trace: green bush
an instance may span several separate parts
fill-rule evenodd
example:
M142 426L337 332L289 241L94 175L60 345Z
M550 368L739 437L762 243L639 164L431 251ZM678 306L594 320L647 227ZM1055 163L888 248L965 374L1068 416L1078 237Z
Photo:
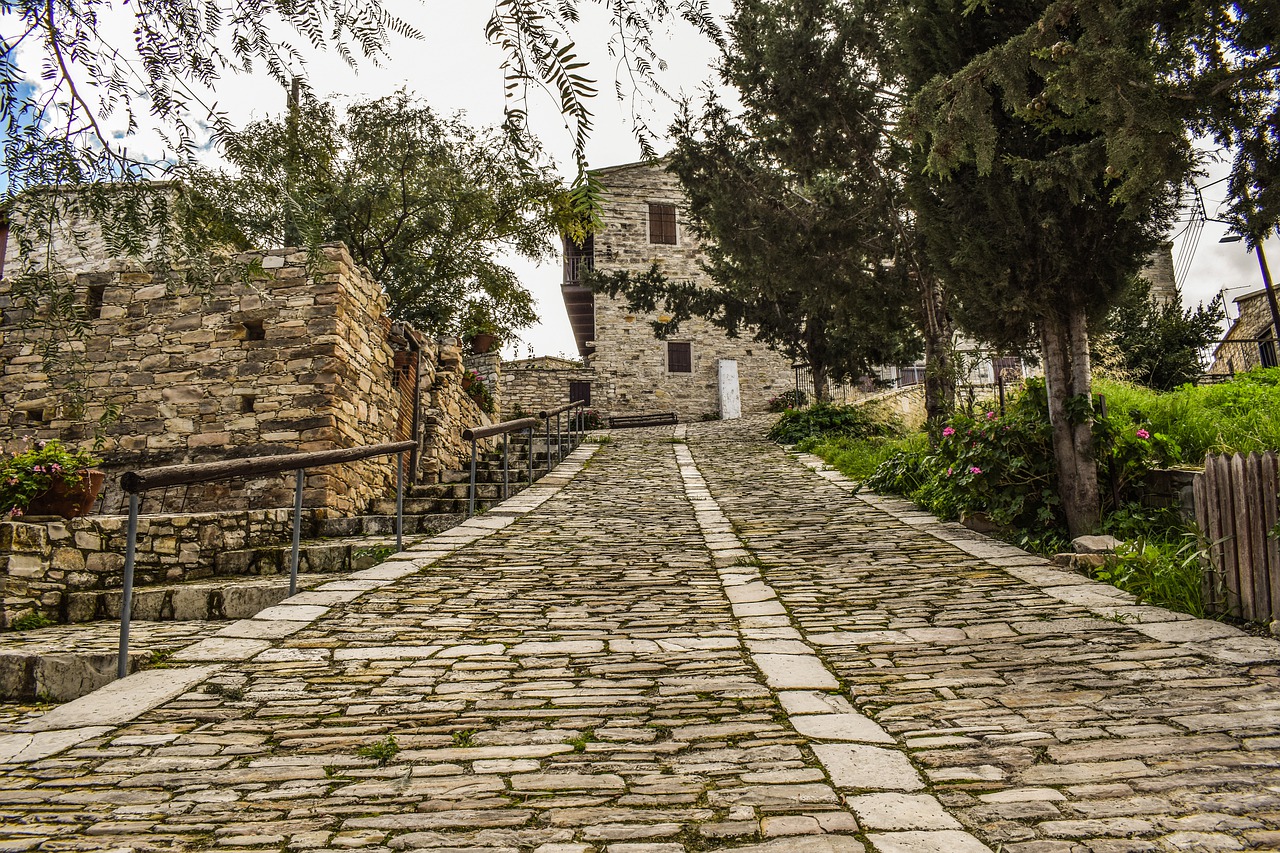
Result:
M1203 572L1199 556L1199 544L1194 533L1183 534L1182 542L1154 542L1141 537L1133 542L1122 545L1103 567L1093 571L1093 578L1109 583L1136 596L1140 603L1152 604L1201 617L1205 615L1201 590Z
M769 412L778 413L806 405L808 401L808 396L803 390L793 389L775 396L768 401L767 408Z
M861 437L880 436L898 437L904 433L901 423L894 419L885 419L867 411L865 407L817 403L805 409L792 409L785 412L769 431L768 436L771 440L786 444L793 444L805 438L818 435L845 435Z
M945 520L982 513L995 523L1015 530L1014 539L1019 545L1043 552L1061 549L1068 538L1057 487L1050 423L1043 381L1032 380L1001 417L994 409L953 416L938 433L936 446L930 450L908 450L890 457L866 481L876 491L904 495ZM1100 484L1108 511L1134 503L1139 483L1150 469L1179 460L1179 448L1169 437L1115 418L1098 419L1095 431L1095 454L1099 461Z

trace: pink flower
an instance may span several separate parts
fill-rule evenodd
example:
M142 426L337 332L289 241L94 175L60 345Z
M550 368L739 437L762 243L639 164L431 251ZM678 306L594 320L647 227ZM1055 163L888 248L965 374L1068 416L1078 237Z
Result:
M1145 440L1150 438L1150 434L1147 430L1139 428L1136 432L1135 435L1141 439Z
M54 462L49 467L49 471L52 473L57 473L62 471L62 466L58 463Z
M986 414L986 418L989 420L994 420L997 416L995 411L988 411Z
M948 477L952 476L953 472L953 468L949 467L946 473Z
M948 426L942 430L942 435L945 437L949 437L955 434L956 430L952 427Z
M979 467L973 466L969 468L969 473L974 474L980 474L983 472Z
M19 517L23 515L23 511L19 508L15 506L9 512L9 517Z

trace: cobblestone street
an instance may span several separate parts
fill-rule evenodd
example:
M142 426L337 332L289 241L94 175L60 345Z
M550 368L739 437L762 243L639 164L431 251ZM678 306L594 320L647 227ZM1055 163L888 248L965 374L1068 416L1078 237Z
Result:
M1280 849L1280 644L1155 608L894 501L857 493L838 475L763 440L761 421L613 432L604 444L586 443L531 490L376 567L310 590L177 652L167 669L150 669L74 702L0 728L0 850L429 850L453 853L672 853L730 849L744 853L1116 853Z

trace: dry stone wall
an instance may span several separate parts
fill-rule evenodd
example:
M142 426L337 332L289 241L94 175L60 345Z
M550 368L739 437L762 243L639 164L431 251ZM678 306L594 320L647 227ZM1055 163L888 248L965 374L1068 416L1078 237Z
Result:
M625 303L597 293L595 300L595 350L588 362L593 374L593 405L605 414L675 411L682 421L718 415L718 365L720 358L737 360L743 413L764 412L770 399L788 389L793 381L788 359L745 336L733 340L705 320L687 320L670 340L690 343L692 372L680 373L669 371L667 342L655 338L650 323L661 316L628 311ZM677 179L664 171L661 165L643 164L603 170L599 175L605 187L602 216L605 227L593 237L596 269L646 271L655 261L670 278L706 282L706 274L700 269L701 248L689 229L684 196ZM671 204L677 207L676 245L662 245L649 242L649 203Z
M82 418L63 404L57 388L61 377L46 375L40 351L44 330L22 328L34 315L29 307L14 305L6 288L0 287L4 322L0 329L0 396L10 417L0 428L0 439L10 442L26 437L61 438L87 444L94 437L86 425L115 410L101 434L101 450L109 471L224 458L348 447L389 441L393 437L397 408L384 296L341 245L325 247L318 268L309 268L306 251L284 249L239 255L213 281L191 282L174 273L138 270L111 260L99 271L77 273L71 286L91 319L77 368L87 388L88 406ZM392 468L386 458L308 472L305 503L346 513L358 511L386 490ZM291 504L291 475L247 482L214 483L193 487L180 497L188 508L225 508L227 500L254 500L259 507Z

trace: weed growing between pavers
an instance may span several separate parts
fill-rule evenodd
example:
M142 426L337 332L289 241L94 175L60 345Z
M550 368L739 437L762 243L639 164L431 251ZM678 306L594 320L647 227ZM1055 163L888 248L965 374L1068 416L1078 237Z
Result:
M46 627L56 624L53 620L40 613L33 612L24 615L14 620L9 629L15 631L23 631L34 630Z
M585 752L587 744L598 741L593 729L588 729L574 737L567 739L565 743L572 746L575 753L581 753Z
M353 558L372 558L374 565L379 564L383 562L395 552L395 548L391 546L374 546L370 547L363 547L353 550L352 555Z
M465 748L476 746L475 736L479 730L471 729L466 729L452 732L451 737L455 746Z
M385 738L357 751L359 756L375 760L379 767L384 766L399 752L400 748L394 735L389 734Z
M203 688L203 692L210 695L219 696L227 699L231 701L238 701L243 699L244 694L243 689L233 686L229 686L215 682L207 683Z

